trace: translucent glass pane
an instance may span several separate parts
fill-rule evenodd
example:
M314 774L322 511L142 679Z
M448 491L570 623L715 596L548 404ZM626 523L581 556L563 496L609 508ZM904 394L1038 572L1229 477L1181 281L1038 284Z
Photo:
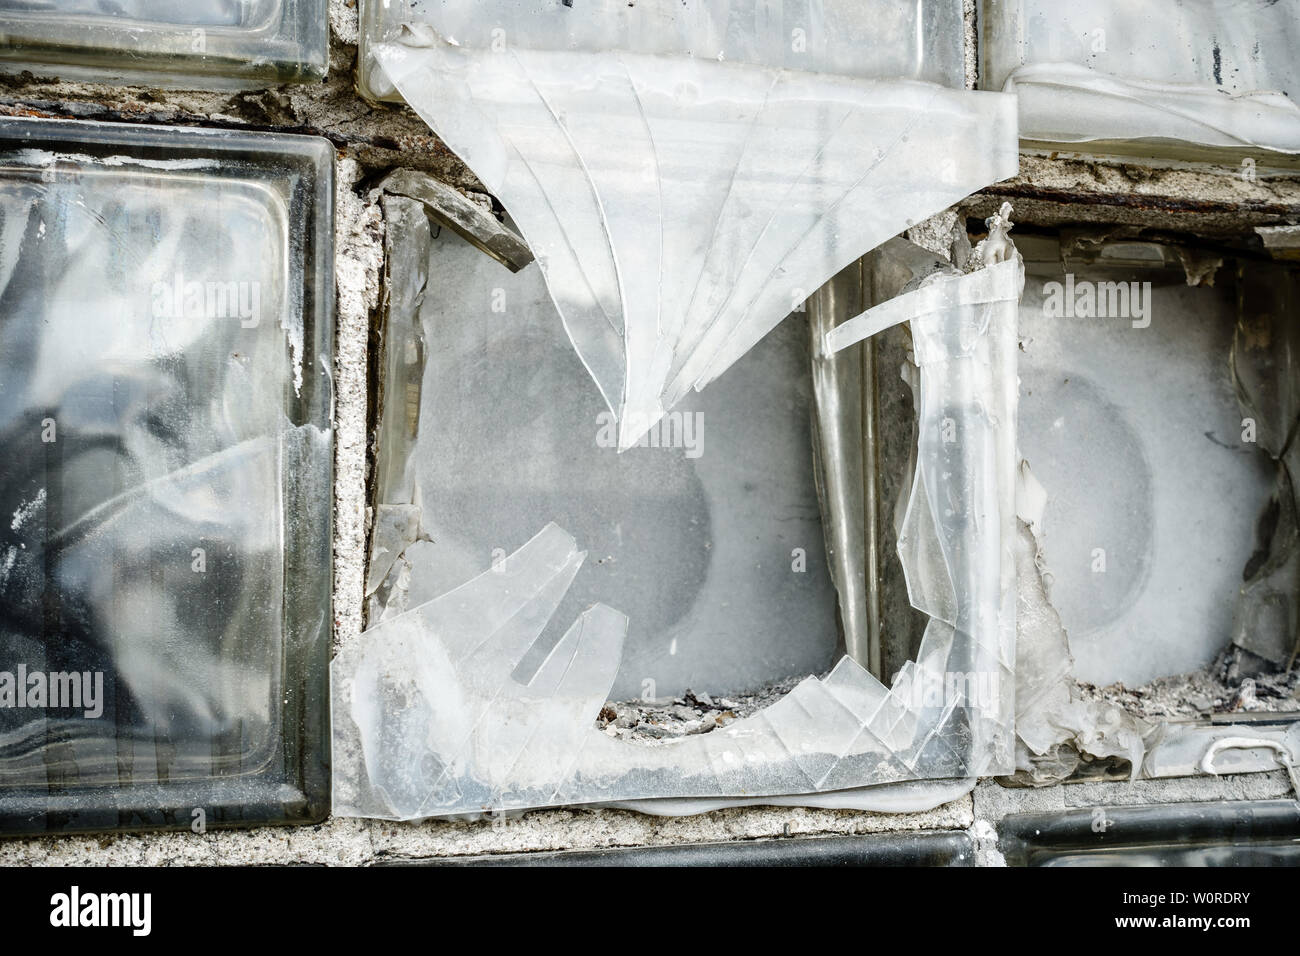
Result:
M1056 242L1042 242L1030 262L1019 322L1022 343L1020 448L1047 495L1039 539L1053 603L1068 634L1078 678L1102 686L1119 680L1131 686L1205 667L1231 640L1235 602L1258 546L1255 532L1275 487L1276 464L1244 424L1248 413L1265 428L1290 428L1290 418L1248 412L1239 402L1231 360L1242 286L1230 266L1220 269L1213 286L1190 286L1173 250L1145 243L1110 243L1107 255L1090 265L1079 257L1062 266Z
M39 74L104 82L145 82L170 86L250 86L321 79L328 64L327 0L124 0L0 0L0 69L10 71L31 70Z
M630 7L609 3L577 11L557 2L538 8L502 0L482 4L456 0L403 17L376 7L371 15L392 26L371 51L386 78L505 206L535 253L574 346L619 424L619 447L628 448L687 396L715 381L820 285L872 247L1016 169L1012 97L971 92L932 82L914 35L898 22L923 22L931 4L892 6L892 17L879 4L770 5L741 0L689 7L665 0ZM862 38L852 70L827 52L803 58L803 46L771 45L767 17L798 7L800 17L814 8L848 27L825 32L829 50L846 35ZM695 55L713 33L736 40L736 56ZM960 53L956 22L934 29Z
M182 5L170 0L0 0L0 11L50 17L89 16L165 24L187 24L209 26L231 26L249 28L266 24L280 9L280 0L190 0Z
M566 0L470 2L463 0L362 0L361 89L371 98L400 99L373 54L376 45L394 40L413 27L425 27L469 50L603 51L614 50L871 78L910 78L961 88L965 85L962 0L919 0L910 4L889 0L727 0L705 3L683 3L678 0L590 0L577 9Z
M386 506L410 505L419 487L421 540L412 540L402 553L410 568L399 603L412 608L461 585L492 563L495 552L511 553L551 520L579 539L592 556L574 582L546 636L555 641L581 609L603 601L631 618L624 658L611 693L619 700L641 697L648 681L658 696L751 689L794 675L824 672L833 662L837 641L835 597L828 575L813 472L810 427L811 387L807 323L792 318L737 366L734 376L682 405L647 436L643 445L618 454L615 423L572 348L536 265L513 275L448 229L432 239L421 215L411 231L396 233L390 271L397 283L424 279L415 327L419 347L396 341L384 394L400 398L386 412L385 461L419 424L405 467L383 475ZM380 567L391 567L396 554L376 555ZM413 381L408 357L424 357Z
M783 333L806 325L790 321L752 351L692 410L703 445L674 441L618 454L609 418L568 351L534 273L509 277L497 263L457 238L431 240L422 208L403 197L387 200L390 259L381 458L386 461L370 575L371 628L332 662L335 813L400 820L541 806L671 798L754 799L1002 772L1010 768L1016 580L1007 540L1014 466L1015 301L1021 286L1014 258L899 299L889 314L915 321L921 379L917 483L912 508L931 510L931 521L910 533L937 539L920 560L942 561L958 592L953 624L933 619L920 653L887 687L848 657L741 719L672 740L650 742L611 735L595 721L622 687L654 695L661 674L686 674L696 694L721 691L754 660L773 666L787 654L812 655L834 608L813 603L830 588L824 557L800 542L820 536L813 497L801 488L790 424L806 419L811 377L803 359L784 370L785 355L806 352ZM634 638L637 616L603 602L615 593L652 624ZM546 517L556 512L584 527L587 542Z
M0 828L33 830L188 824L192 809L203 808L209 822L303 819L322 813L324 674L329 632L331 476L330 351L331 149L319 140L7 120L0 128L0 437L0 570L4 671L0 673Z

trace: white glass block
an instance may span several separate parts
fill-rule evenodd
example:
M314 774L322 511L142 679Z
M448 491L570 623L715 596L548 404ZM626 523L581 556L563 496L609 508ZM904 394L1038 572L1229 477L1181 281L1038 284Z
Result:
M18 0L0 0L0 69L111 83L124 82L171 86L251 86L319 80L325 76L328 63L327 0Z
M1173 249L1147 243L1108 243L1092 262L1076 255L1063 267L1056 241L1025 243L1028 276L1020 316L1021 358L1020 448L1046 494L1039 538L1051 598L1069 637L1077 677L1090 683L1140 685L1158 677L1195 671L1209 664L1233 639L1235 608L1250 566L1258 567L1256 529L1271 534L1272 520L1263 517L1277 481L1278 432L1292 428L1294 410L1265 407L1249 411L1240 404L1232 366L1247 360L1233 351L1244 281L1231 264L1219 269L1213 287L1190 287ZM1247 347L1257 349L1281 338L1265 311L1244 326ZM1265 284L1286 284L1284 267L1250 263ZM1270 372L1264 389L1289 388L1290 367ZM1281 613L1294 614L1295 578Z
M12 119L0 122L0 514L0 728L0 829L31 832L191 825L193 810L203 810L205 825L321 819L327 810L326 677L330 632L331 546L332 149L316 138ZM51 691L80 675L83 701ZM43 680L51 690L41 707L30 696Z
M1018 93L1022 139L1053 143L1129 143L1155 155L1196 156L1183 143L1220 149L1260 148L1289 153L1300 152L1300 58L1300 7L1294 3L1247 0L1099 0L1066 4L1051 0L983 0L981 87Z
M620 424L619 447L628 448L688 393L716 379L815 289L865 251L1017 168L1012 98L960 91L931 82L919 38L929 4L872 20L880 5L834 5L835 20L847 25L824 35L830 51L849 33L871 52L849 76L824 71L844 65L838 55L818 54L806 66L771 43L753 0L711 5L712 19L669 0L627 6L612 3L578 12L558 2L536 9L507 0L488 3L447 2L410 19L371 11L390 27L371 51L387 79L505 205L536 255L574 346ZM736 55L687 56L696 36L736 36ZM944 44L959 50L957 30L939 18L934 27ZM895 61L900 48L912 51L905 69Z

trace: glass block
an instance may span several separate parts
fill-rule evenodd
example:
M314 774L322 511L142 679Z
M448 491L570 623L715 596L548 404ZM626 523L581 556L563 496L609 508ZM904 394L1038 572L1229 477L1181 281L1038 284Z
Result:
M109 83L136 82L165 86L240 87L323 80L328 66L327 0L93 0L0 0L0 70L11 72L30 70L38 75Z
M11 119L0 121L0 512L0 728L0 830L12 833L319 821L328 810L327 675L331 614L332 149L325 140L303 137Z
M981 88L1018 93L1022 140L1047 144L1088 143L1094 148L1184 159L1214 158L1219 154L1271 150L1283 154L1300 153L1300 59L1300 7L1293 3L1272 3L1255 0L1103 0L1065 5L1054 0L984 0L981 9Z
M618 453L611 417L570 345L536 265L514 274L448 229L430 229L417 203L390 197L392 237L388 279L395 289L418 282L419 298L391 302L380 460L378 514L418 507L419 535L410 530L392 546L380 533L371 570L373 623L460 587L554 520L591 553L542 640L553 643L582 608L604 601L630 617L627 652L611 692L616 700L642 697L648 680L660 697L692 689L743 690L831 667L837 643L835 595L829 579L812 465L808 326L792 319L713 390L691 399L638 447ZM402 581L396 594L382 587L385 579Z
M1294 404L1295 304L1300 298L1300 279L1294 266L1261 260L1248 250L1239 258L1197 251L1195 245L1118 240L1080 243L1041 237L1023 242L1028 278L1020 312L1021 451L1046 494L1038 535L1050 598L1069 637L1077 677L1092 684L1138 686L1159 677L1193 672L1210 664L1233 640L1282 666L1294 651L1297 608L1292 436L1298 412Z

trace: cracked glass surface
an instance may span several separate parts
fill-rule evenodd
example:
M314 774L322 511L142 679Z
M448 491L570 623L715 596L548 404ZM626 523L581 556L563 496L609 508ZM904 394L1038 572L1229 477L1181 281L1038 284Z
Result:
M1022 139L1054 143L1138 143L1153 154L1188 155L1186 148L1169 144L1183 142L1217 148L1262 148L1287 153L1300 152L1300 58L1300 9L1293 3L1271 3L1254 0L1140 0L1107 0L1085 4L1064 4L1051 0L983 0L980 86L1018 94Z
M369 49L385 78L503 203L536 255L573 344L619 425L619 448L629 448L687 395L714 381L824 282L867 250L1017 168L1013 99L959 90L948 64L960 51L960 30L932 14L930 3L872 19L882 4L791 4L792 13L815 11L842 28L808 28L808 55L788 53L784 25L767 38L756 3L740 0L703 10L666 1L575 10L556 2L534 7L500 0L485 5L453 2L430 8L370 8L380 40ZM855 38L879 55L858 60L850 76L837 44ZM696 44L721 56L684 56ZM938 65L925 57L937 45ZM960 160L949 148L963 143Z
M0 0L0 69L12 72L29 70L66 79L112 83L148 81L168 86L239 87L323 79L328 65L327 0L109 0Z
M912 780L963 778L1009 771L1013 763L1011 721L1015 628L1014 509L1015 388L1015 303L1019 290L1019 263L1013 259L991 266L1003 280L989 283L987 272L948 277L890 313L917 329L918 462L911 496L907 564L920 575L947 581L952 594L939 603L918 582L912 600L933 617L920 653L886 686L848 656L755 714L702 734L652 744L610 737L594 725L617 679L633 620L600 602L557 613L571 584L593 558L570 533L552 522L507 556L475 552L480 573L412 608L380 619L333 662L335 813L407 820L556 805L676 798L745 798L827 793ZM390 338L389 355L410 356L437 349L432 334L426 342ZM418 301L421 295L401 275L389 279L397 301ZM483 389L477 400L496 409L505 392ZM551 433L539 429L533 447L545 449ZM551 625L561 634L551 646L541 637Z
M0 677L0 828L25 832L190 824L193 809L203 809L206 824L316 819L325 811L325 669L329 637L332 434L328 367L332 334L332 151L324 140L7 119L0 127L0 423L6 457L0 468L0 634L6 661Z

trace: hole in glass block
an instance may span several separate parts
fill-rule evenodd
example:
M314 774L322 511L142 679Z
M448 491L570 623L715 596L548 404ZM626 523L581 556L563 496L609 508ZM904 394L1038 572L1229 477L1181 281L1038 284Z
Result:
M523 671L534 668L580 610L600 600L631 618L623 664L612 692L616 698L672 697L695 691L745 691L795 675L826 672L833 662L838 636L812 467L808 328L799 316L777 328L731 376L670 414L634 448L619 454L615 423L573 350L536 267L513 275L447 229L434 228L423 260L414 259L420 236L398 231L389 272L398 285L427 275L409 344L389 340L386 394L399 400L386 406L381 445L410 440L404 466L380 469L380 508L413 505L413 489L420 489L419 533L400 553L411 568L400 593L400 605L414 607L471 580L498 557L513 552L551 519L575 536L590 556ZM372 624L392 612L379 600L371 605ZM421 214L411 227L421 234L429 230Z
M813 389L810 365L824 363L825 336L796 313L686 410L694 423L677 428L670 417L639 446L619 453L611 419L574 356L535 269L511 276L474 246L434 224L418 201L387 196L389 283L374 529L368 585L371 628L333 661L335 807L338 814L403 819L557 804L832 794L853 803L872 787L1009 769L1015 575L1008 558L1014 395L998 385L1014 365L1014 304L1021 270L1003 230L995 264L928 289L919 310L919 462L908 512L910 599L930 616L921 648L887 686L847 656L821 677L836 655L836 602L823 546L816 469L839 466L812 449L808 431ZM942 607L932 586L946 574L952 596ZM583 531L588 544L547 518L556 514ZM738 691L772 679L776 684L743 697Z
M331 437L328 361L331 338L331 149L319 140L7 120L0 128L0 422L6 456L0 472L0 578L3 582L0 677L0 828L41 831L130 826L189 826L195 808L211 823L306 820L323 814L326 757L322 745L330 593Z

